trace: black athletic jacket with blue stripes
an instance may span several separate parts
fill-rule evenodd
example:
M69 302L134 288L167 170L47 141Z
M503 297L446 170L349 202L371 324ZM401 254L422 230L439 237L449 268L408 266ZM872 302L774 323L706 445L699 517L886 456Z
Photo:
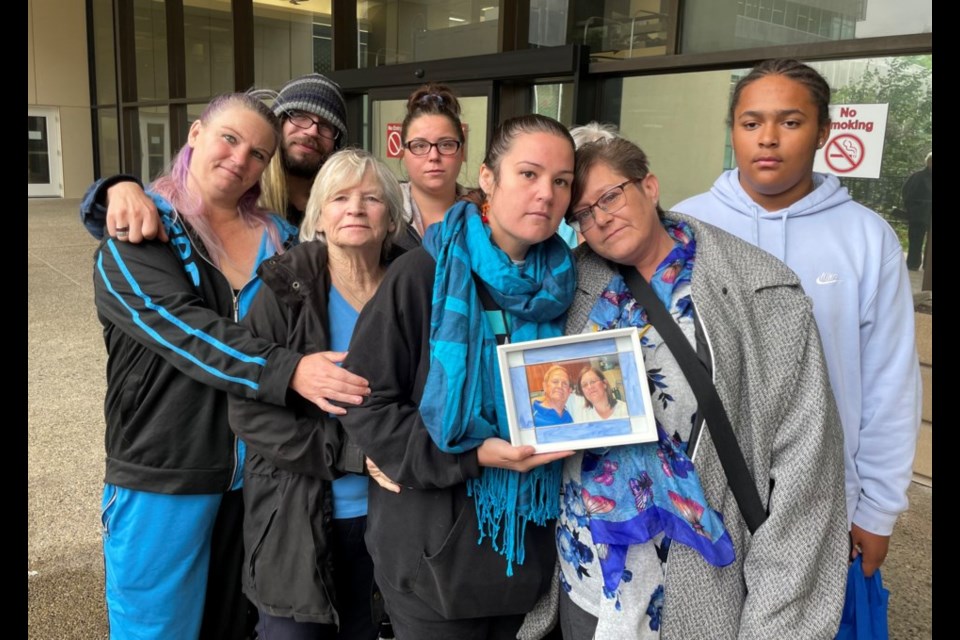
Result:
M131 489L171 494L217 493L227 491L242 471L242 461L237 458L237 441L228 425L227 393L279 404L284 403L288 385L301 355L256 336L235 321L261 284L254 278L236 296L224 275L210 262L199 240L182 221L173 219L169 204L156 197L170 242L149 241L136 245L105 238L94 255L95 302L108 354L105 407L106 429L106 482ZM275 216L285 243L294 242L295 228ZM82 208L98 207L95 187L84 200Z

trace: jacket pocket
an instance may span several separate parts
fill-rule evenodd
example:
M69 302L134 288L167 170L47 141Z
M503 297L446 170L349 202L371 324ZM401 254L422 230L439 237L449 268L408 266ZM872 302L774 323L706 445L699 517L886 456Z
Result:
M256 584L256 568L266 540L269 535L278 511L281 497L282 485L270 487L267 478L255 474L245 473L244 494L245 508L243 530L245 557L244 579L253 588Z
M513 564L514 576L506 576L507 563L506 558L493 549L489 537L478 543L479 533L473 501L468 501L463 507L448 535L436 553L421 557L413 587L415 593L441 615L449 619L521 614L530 610L549 583L549 576L554 568L552 558L549 567L541 567L540 556L528 544L525 565ZM528 525L528 534L533 525Z

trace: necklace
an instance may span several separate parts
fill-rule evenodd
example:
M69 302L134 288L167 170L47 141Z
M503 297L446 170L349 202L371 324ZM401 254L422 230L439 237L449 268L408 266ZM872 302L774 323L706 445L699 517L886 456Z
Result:
M381 267L372 280L372 286L367 286L359 295L354 291L358 288L356 283L347 282L339 273L339 270L334 269L330 269L331 276L338 291L351 305L355 310L360 311L373 296L383 278L384 271Z

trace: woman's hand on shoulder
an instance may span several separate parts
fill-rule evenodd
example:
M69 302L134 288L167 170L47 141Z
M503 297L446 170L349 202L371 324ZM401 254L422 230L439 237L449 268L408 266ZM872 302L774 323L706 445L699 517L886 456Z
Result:
M337 365L347 356L346 352L328 352L315 353L303 356L297 365L289 385L291 389L323 410L335 415L344 415L347 410L330 403L335 401L351 405L360 405L371 392L368 380Z
M517 447L500 438L487 438L478 449L478 461L481 466L502 468L521 472L525 472L542 465L574 455L575 451L565 451L537 454L533 446L525 445Z
M108 187L107 194L106 228L110 237L136 244L146 240L157 239L166 242L168 238L155 203L135 181L122 181Z

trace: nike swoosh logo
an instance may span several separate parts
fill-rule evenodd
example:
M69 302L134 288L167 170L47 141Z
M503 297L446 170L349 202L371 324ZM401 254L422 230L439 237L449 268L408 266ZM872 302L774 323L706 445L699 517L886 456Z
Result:
M838 274L824 272L817 277L816 282L819 285L828 285L837 283L840 280Z

